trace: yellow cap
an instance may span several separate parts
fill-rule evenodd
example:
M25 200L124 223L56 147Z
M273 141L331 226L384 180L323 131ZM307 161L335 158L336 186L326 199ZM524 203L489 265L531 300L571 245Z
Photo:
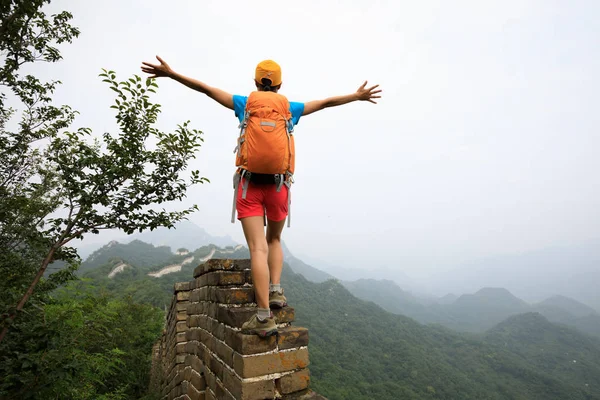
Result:
M281 69L279 65L275 61L271 60L264 60L259 63L256 68L255 75L255 79L258 83L262 83L262 79L268 79L272 82L272 86L277 86L281 84Z

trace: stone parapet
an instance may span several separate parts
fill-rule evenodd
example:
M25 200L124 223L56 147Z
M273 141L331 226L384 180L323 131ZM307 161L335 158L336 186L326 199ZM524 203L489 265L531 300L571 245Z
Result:
M309 334L306 328L294 326L294 308L288 307L273 311L278 327L278 335L265 338L240 333L241 326L255 311L256 306L250 270L250 260L222 259L211 259L195 268L192 281L175 283L172 303L166 318L166 325L160 340L153 349L153 366L151 388L161 393L163 400L182 399L220 399L233 400L276 399L325 399L310 389L309 354L308 350Z

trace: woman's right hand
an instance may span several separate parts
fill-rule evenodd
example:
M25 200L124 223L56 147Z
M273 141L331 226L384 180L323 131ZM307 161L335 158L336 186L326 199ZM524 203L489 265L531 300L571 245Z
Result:
M173 71L169 65L157 55L156 57L161 64L153 64L146 62L142 62L143 66L141 68L143 72L150 74L149 78L164 77L170 77L173 73Z

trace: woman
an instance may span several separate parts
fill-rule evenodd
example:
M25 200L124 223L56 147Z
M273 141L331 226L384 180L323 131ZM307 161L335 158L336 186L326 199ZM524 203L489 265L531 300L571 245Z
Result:
M250 253L252 276L254 286L256 302L258 306L257 312L242 326L242 332L266 337L277 333L277 326L269 308L280 308L288 305L280 283L283 261L283 253L281 245L281 235L289 210L288 185L282 185L275 182L268 176L253 174L249 182L243 177L237 190L236 207ZM242 122L248 97L230 94L222 90L177 73L157 55L159 64L142 63L142 71L149 74L149 78L168 77L204 94L227 108L234 110L236 117ZM355 93L302 103L289 101L289 109L293 126L298 124L300 117L331 107L338 106L355 101L366 101L376 103L373 99L380 98L378 84L366 89L366 80ZM273 60L266 60L259 63L255 70L255 84L258 92L271 91L277 93L281 87L281 67ZM266 235L264 228L266 216Z

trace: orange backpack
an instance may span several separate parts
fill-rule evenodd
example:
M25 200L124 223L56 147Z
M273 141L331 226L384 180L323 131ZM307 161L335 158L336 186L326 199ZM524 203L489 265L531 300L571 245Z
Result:
M242 178L246 178L243 187L242 199L246 197L247 186L252 174L265 174L274 176L274 181L277 185L278 192L284 183L288 188L288 228L290 224L290 217L289 208L291 201L290 191L295 167L295 153L292 116L288 99L280 94L268 91L254 91L248 96L244 116L239 126L240 134L237 141L235 163L238 168L234 177L234 196L232 216L232 224L235 219L235 210L237 191Z

